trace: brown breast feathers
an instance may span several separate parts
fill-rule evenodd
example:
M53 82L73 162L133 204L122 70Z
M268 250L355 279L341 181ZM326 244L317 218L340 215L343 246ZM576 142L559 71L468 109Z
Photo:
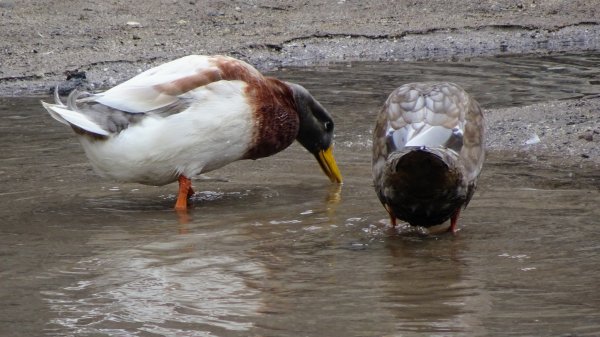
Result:
M248 84L245 93L252 108L254 125L252 140L243 159L256 159L272 155L288 147L297 137L299 126L299 119L296 110L291 89L283 82L274 78L264 77L255 69L243 62L235 59L222 57L217 59L215 63L221 71L222 78L226 80L242 80Z

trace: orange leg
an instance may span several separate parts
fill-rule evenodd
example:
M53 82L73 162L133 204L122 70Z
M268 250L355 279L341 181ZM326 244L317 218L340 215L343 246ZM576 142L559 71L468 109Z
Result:
M397 224L397 221L395 216L392 212L388 205L386 204L384 204L384 207L388 213L390 217L390 222L393 228L395 228Z
M460 208L458 208L452 216L451 219L451 224L448 230L448 231L453 233L453 234L457 232L457 221L459 217L460 213Z
M390 221L393 228L395 228L397 224L397 220L396 217L390 214Z
M184 175L180 175L178 179L179 185L179 190L177 200L175 206L175 210L182 211L187 210L187 200L194 192L191 185L191 180Z

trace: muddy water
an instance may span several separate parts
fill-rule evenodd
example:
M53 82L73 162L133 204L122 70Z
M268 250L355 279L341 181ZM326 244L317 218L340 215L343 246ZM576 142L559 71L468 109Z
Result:
M487 161L478 192L460 220L460 234L425 238L395 234L386 225L386 215L372 191L370 172L370 132L374 115L389 92L398 84L418 79L440 79L460 82L487 107L526 104L556 98L580 97L600 92L591 78L598 75L597 56L566 56L543 59L502 59L443 64L343 64L313 69L283 70L276 75L305 84L337 118L336 156L346 181L341 189L330 185L310 155L297 145L269 159L236 163L193 182L198 192L188 215L171 211L177 186L152 187L103 181L94 175L72 133L45 114L35 98L0 99L0 280L0 336L159 336L481 336L486 335L591 336L600 334L600 311L599 172L573 167L559 167L506 154L492 153Z

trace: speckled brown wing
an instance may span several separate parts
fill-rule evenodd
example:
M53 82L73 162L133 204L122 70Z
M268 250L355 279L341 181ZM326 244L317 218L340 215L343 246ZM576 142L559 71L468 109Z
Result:
M483 116L479 105L470 95L457 85L452 83L411 83L399 87L391 93L378 116L373 138L373 175L376 192L391 216L399 218L413 224L426 227L444 222L462 206L466 206L472 195L484 160L484 149L483 145L484 129Z

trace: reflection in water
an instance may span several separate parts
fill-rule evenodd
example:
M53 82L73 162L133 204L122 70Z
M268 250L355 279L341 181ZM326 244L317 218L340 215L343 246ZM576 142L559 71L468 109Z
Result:
M442 235L433 238L399 235L387 227L387 215L374 194L370 170L370 142L374 115L389 92L399 84L422 76L461 83L486 106L522 104L557 98L591 95L600 91L590 78L598 75L597 55L558 57L478 60L464 63L368 64L335 65L314 70L284 70L280 75L305 85L336 116L336 156L345 179L343 186L329 184L307 151L296 145L272 158L235 163L194 182L196 190L189 213L174 213L172 187L152 187L103 181L94 175L72 133L48 118L36 99L0 99L0 204L0 244L2 288L0 335L41 336L153 335L212 336L364 336L599 335L600 294L596 291L600 260L600 247L596 241L600 199L598 170L585 166L557 167L540 159L491 153L474 199L463 216L458 236Z
M51 321L47 331L68 332L75 334L119 334L154 333L162 335L244 335L255 326L256 316L272 311L268 299L264 299L259 289L264 289L263 280L280 268L282 254L273 265L259 256L243 253L247 247L239 251L231 248L252 238L258 229L256 240L267 237L260 229L264 226L290 225L287 233L299 232L313 233L327 225L331 226L336 207L341 201L342 185L336 184L320 194L310 208L291 217L285 205L278 205L269 212L273 218L265 218L263 214L252 211L241 212L239 222L246 225L236 228L228 228L228 220L214 221L208 225L213 229L199 228L208 224L196 219L200 212L178 213L177 233L184 235L167 234L167 239L155 241L156 235L141 237L137 234L134 238L124 231L103 232L90 238L88 244L99 244L108 250L76 262L69 270L56 270L53 274L80 274L77 281L61 289L43 292L46 301L58 317ZM224 201L231 197L244 204L254 198L269 200L282 194L275 190L258 188L253 191L237 192L200 191L193 198L195 203ZM88 201L98 209L107 209L111 204L127 211L135 206L121 203L113 198L100 197ZM123 241L140 242L135 248L123 245ZM285 193L299 192L307 187L299 186ZM269 254L275 254L277 249L269 249ZM313 216L320 220L307 222ZM302 226L300 231L295 228L298 223Z
M470 279L464 273L468 267L463 259L459 239L447 240L440 240L436 238L407 238L401 241L397 236L386 239L386 247L390 253L390 261L385 273L386 283L396 285L388 288L385 302L396 319L397 330L415 332L439 334L450 333L466 333L473 335L485 332L479 317L490 308L489 298L478 290L482 285Z
M335 217L336 211L339 205L342 200L342 190L343 184L332 184L329 188L325 201L326 203L327 213L328 217L332 220L332 223L335 223L334 219Z
M262 278L263 272L260 264L246 259L219 253L208 256L199 256L195 246L194 235L177 240L156 242L139 247L112 251L79 261L69 270L62 270L57 273L80 273L83 279L62 289L43 293L51 309L59 315L49 326L50 331L67 331L74 334L132 334L136 332L145 332L163 335L198 335L204 331L206 335L228 331L246 331L254 325L248 318L254 316L260 305L257 290L248 286L248 280ZM106 244L120 233L114 233L91 238Z

